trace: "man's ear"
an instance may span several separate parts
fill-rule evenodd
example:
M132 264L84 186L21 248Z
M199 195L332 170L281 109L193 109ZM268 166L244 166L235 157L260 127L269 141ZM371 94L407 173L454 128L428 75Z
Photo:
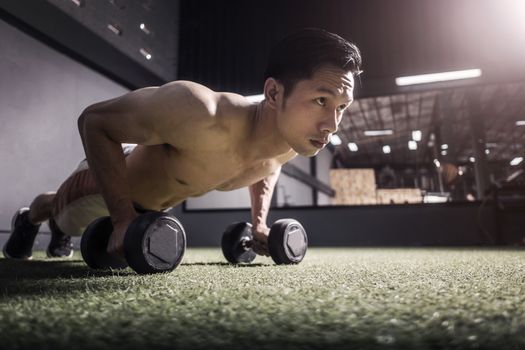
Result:
M281 83L271 77L266 79L264 86L264 94L267 105L271 108L276 110L281 105L283 97L284 89Z

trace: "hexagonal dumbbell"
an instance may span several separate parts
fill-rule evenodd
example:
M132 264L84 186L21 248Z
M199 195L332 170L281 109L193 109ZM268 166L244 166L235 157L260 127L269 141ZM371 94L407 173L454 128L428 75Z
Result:
M127 268L128 264L115 256L108 253L107 248L110 235L113 230L113 227L110 216L95 219L85 230L81 239L81 252L84 260L88 266L94 269L106 269L110 268L115 269L122 269Z
M88 266L98 269L105 268L124 268L128 264L132 269L141 274L165 272L173 270L180 264L186 248L186 235L183 227L174 216L161 212L149 212L139 216L131 223L126 232L124 240L124 253L127 264L107 252L107 244L113 229L110 218L106 217L98 219L88 226L81 239L81 253Z
M268 239L268 246L270 255L276 264L296 264L302 261L307 251L308 241L306 232L303 226L297 221L293 219L282 219L275 222L271 228ZM255 259L256 255L252 248L253 242L252 225L246 222L240 222L229 225L223 235L221 243L222 250L225 257L229 262L234 264L241 263L250 263Z

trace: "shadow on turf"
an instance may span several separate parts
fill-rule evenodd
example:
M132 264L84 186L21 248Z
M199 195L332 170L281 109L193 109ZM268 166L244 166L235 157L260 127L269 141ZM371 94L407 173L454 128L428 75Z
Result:
M97 279L102 277L123 276L135 275L137 274L129 269L123 270L95 270L91 269L80 260L54 260L46 261L40 260L24 261L5 259L0 259L0 300L12 297L27 296L58 295L72 293L78 291L84 292L87 288L91 291L111 289L120 289L123 285L120 279L102 280ZM103 281L101 284L97 281Z
M24 279L37 280L61 278L75 278L98 277L103 277L117 275L127 275L136 274L132 271L126 270L95 270L91 269L80 260L52 260L48 261L36 260L32 260L26 261L22 260L0 259L0 277L7 279Z

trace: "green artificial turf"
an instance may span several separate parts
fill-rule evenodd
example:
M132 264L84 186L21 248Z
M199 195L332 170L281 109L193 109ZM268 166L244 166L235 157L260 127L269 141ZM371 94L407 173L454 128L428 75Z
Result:
M304 261L297 266L275 266L269 258L258 257L251 266L233 266L225 263L219 248L213 249L188 249L182 264L170 274L139 276L128 269L121 271L90 271L76 254L73 260L49 260L38 254L33 261L25 262L0 259L0 348L56 349L61 348L137 348L206 349L217 348L246 349L359 349L392 348L409 349L466 348L525 349L525 251L514 249L361 249L310 249Z

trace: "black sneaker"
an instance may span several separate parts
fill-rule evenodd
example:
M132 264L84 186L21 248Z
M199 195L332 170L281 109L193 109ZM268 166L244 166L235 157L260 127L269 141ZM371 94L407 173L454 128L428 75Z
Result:
M11 234L3 249L3 253L6 258L28 260L32 259L32 249L35 238L40 228L40 224L36 225L32 224L29 220L29 208L24 207L18 210L13 217L11 224Z
M52 258L71 258L74 252L73 249L73 245L71 241L71 236L64 233L60 230L53 218L49 219L49 226L51 233L51 239L48 246L46 251L47 257Z

